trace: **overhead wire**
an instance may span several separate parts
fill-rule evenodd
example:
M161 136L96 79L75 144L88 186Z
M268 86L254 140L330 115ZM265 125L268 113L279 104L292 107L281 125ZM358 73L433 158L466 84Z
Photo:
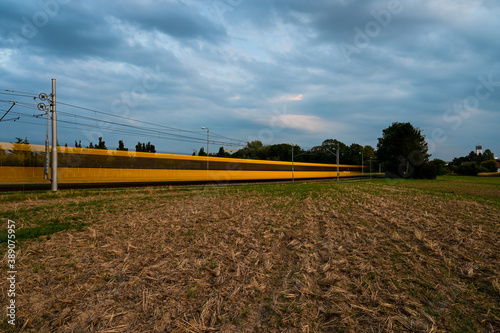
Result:
M153 129L147 128L143 128L101 120L101 122L120 125L127 127L124 129L107 129L99 127L99 131L108 133L147 136L163 139L195 143L204 143L207 141L202 138L191 137L167 133ZM77 125L81 130L85 130L85 127L95 129L95 125L63 119L59 118L57 123L62 123L75 125L75 127L69 127L65 126L61 128L68 128L75 129ZM238 146L232 143L218 140L210 140L210 143L218 145L233 146ZM17 111L14 111L13 114L29 117L40 118L44 116L44 114L32 115ZM87 120L94 120L93 118L84 116L77 115L77 117ZM63 111L58 111L58 113L65 115L72 115L71 113L67 113ZM27 123L23 121L19 121L22 123Z
M71 107L76 108L87 111L93 112L110 116L136 122L145 124L176 131L192 133L197 135L201 135L200 131L186 130L164 125L160 125L158 124L140 120L133 118L122 116L117 115L93 109L78 106L71 104L58 101L57 103L60 104ZM247 143L247 141L225 137L224 138L234 141L242 142L243 143ZM213 135L218 135L214 133Z
M0 94L5 95L17 96L24 97L36 97L36 95L32 95L22 94L12 93L0 92Z
M38 94L31 93L18 91L7 89L1 89L1 91L4 91L13 93L17 93L33 96L38 96Z
M160 134L149 134L149 137L151 137L176 141L195 143L205 143L204 141L196 140L180 139L168 137L165 137ZM140 133L131 131L121 130L110 130L102 129L99 131L106 133L112 133L114 134L119 133L123 134L144 135L144 133ZM94 128L93 125L71 122L62 120L57 120L63 123L72 124L80 127L79 130L85 130L85 128L80 128L85 127ZM26 122L28 121L19 120L16 122L22 123L41 126L45 126L44 124L40 123ZM66 126L58 125L59 128L75 129L75 127ZM230 146L232 145L227 145Z
M191 140L198 140L195 142L205 142L204 138L199 138L195 137L172 133L166 133L157 129L151 128L144 128L128 124L124 124L102 119L101 118L100 122L113 125L134 129L141 131L145 131L148 133L140 133L143 135L153 132L161 134L166 136L173 137L183 138ZM80 115L77 115L59 110L57 114L61 114L88 120L95 120L94 118ZM210 140L214 144L228 144L228 142L217 140ZM189 141L192 142L194 141Z
M117 115L97 110L78 106L58 101L57 103L71 107L77 108L83 110L101 114L107 115L109 116L123 119L142 123L156 126L178 131L194 133L199 133L199 131L186 130L180 129L173 127L162 125L157 124L136 119L128 117L122 116Z
M130 134L145 136L150 136L154 133L153 137L171 140L198 143L205 143L206 141L204 137L205 133L200 133L200 131L187 130L145 121L101 111L72 104L58 101L57 104L95 113L95 117L90 117L73 113L66 110L58 109L58 114L62 116L73 117L75 121L69 121L62 119L58 119L58 122L62 122L79 126L95 128L97 124L98 130L110 133ZM39 109L36 99L38 95L25 92L3 89L0 94L13 96L30 97L34 99L34 103L25 102L0 99L0 102L7 103L17 103L15 105L32 111L47 112ZM246 145L247 141L227 137L211 132L209 143L219 145L238 147ZM144 127L97 118L97 114L99 114L147 125L154 127ZM15 111L11 113L23 116L39 118L45 114L33 114L31 115ZM99 126L97 122L126 128L104 129ZM86 124L76 121L76 118L94 121L96 121L96 125ZM191 135L181 134L181 133L188 133ZM219 139L213 139L214 137Z
M82 107L64 102L58 101L58 104L60 104L79 109L110 116L140 123L142 123L158 127L181 132L192 133L196 135L203 135L198 131L185 130L173 127L161 125L132 118L128 117L120 116L105 112L93 109ZM22 102L15 102L20 105L29 108L36 109L38 108L30 103ZM9 91L9 93L0 93L1 94L16 95L18 94L13 94L14 90L3 90L5 91ZM234 141L244 142L245 141L234 139L223 137L229 140ZM112 123L116 125L127 126L119 123L114 122L107 122ZM27 93L23 93L29 95L23 97L33 97L34 95ZM7 102L12 103L13 101L8 100ZM81 115L72 114L70 115L77 116ZM92 119L98 121L97 117ZM60 111L57 112L60 113Z

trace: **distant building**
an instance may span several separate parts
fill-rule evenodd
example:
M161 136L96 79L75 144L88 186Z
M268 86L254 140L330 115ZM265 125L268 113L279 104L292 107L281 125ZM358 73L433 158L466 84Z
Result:
M476 145L476 155L480 155L481 153L481 156L483 152L482 150L482 146L480 145Z

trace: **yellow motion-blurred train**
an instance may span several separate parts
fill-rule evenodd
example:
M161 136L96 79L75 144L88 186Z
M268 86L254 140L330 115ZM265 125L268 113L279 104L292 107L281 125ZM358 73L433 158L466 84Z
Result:
M141 185L151 183L180 183L201 182L220 183L238 181L279 180L333 178L337 177L337 164L323 164L273 161L165 154L79 148L58 147L58 184L134 184ZM40 145L0 143L0 185L29 185L50 184L49 180L44 180L44 169L45 147ZM339 177L353 177L362 175L361 166L353 165L339 165Z

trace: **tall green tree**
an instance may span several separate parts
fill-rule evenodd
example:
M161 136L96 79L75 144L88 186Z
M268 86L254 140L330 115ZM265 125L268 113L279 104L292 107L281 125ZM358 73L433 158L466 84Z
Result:
M91 141L87 148L99 149L106 150L107 150L107 148L105 144L105 141L102 140L102 137L99 137L99 143L97 143L94 145Z
M128 151L128 148L125 148L123 140L119 140L119 145L117 149L117 150L122 151Z
M437 169L438 175L445 175L448 171L449 173L449 168L447 168L447 164L444 160L438 159L437 158L432 160Z
M214 156L221 157L230 157L230 154L227 152L225 150L223 146L222 145L219 149L218 153Z
M147 152L156 153L155 145L152 145L149 141L146 145L146 143L137 142L139 143L135 146L136 148L136 152Z
M204 150L204 147L201 147L198 153L198 156L207 156L207 154Z
M402 123L396 122L384 130L381 138L378 138L377 151L378 158L383 164L385 169L391 177L403 177L422 178L423 173L427 174L427 170L423 171L427 168L430 155L428 153L428 146L423 135L421 129L413 127L410 123Z
M498 166L496 160L494 159L489 159L491 160L487 160L481 163L481 167L482 167L488 170L488 172L495 172L498 170Z
M266 145L265 147L262 142L257 140L256 141L248 142L246 147L243 148L239 150L232 155L232 157L237 158L263 159L267 159L267 155L266 150L268 149Z
M483 154L482 156L483 160L483 161L494 160L495 158L494 154L492 153L490 149L486 149Z
M363 146L360 145L355 143L352 143L351 145L347 147L346 151L345 158L342 162L342 164L361 165L361 163L362 159L361 154L363 150Z
M315 146L309 151L310 153L309 161L315 163L336 164L337 144L339 147L340 153L339 158L340 164L345 164L348 158L349 152L349 147L345 144L335 139L327 139L322 142L321 146Z
M368 145L365 146L364 146L362 151L363 153L364 158L368 160L369 160L371 156L371 158L375 159L377 158L377 154L375 150L372 146Z

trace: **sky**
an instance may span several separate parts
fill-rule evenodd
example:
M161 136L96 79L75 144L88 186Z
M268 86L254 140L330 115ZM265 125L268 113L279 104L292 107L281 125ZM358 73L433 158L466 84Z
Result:
M260 140L265 144L294 143L306 149L321 144L326 138L376 147L383 130L395 122L409 122L423 131L433 158L448 160L466 155L478 145L500 157L500 2L491 0L399 0L377 1L337 0L149 0L95 1L55 0L25 1L3 0L0 4L0 118L12 105L11 101L18 102L0 124L0 142L11 142L16 137L27 137L30 142L43 144L46 133L46 121L36 109L40 93L51 94L51 79L56 79L56 103L59 145L82 140L82 147L103 137L109 149L115 149L121 139L131 151L137 142L152 142L160 152L189 154L206 144L207 128L210 132L210 151L215 153L221 145L228 149L236 149L247 141Z

